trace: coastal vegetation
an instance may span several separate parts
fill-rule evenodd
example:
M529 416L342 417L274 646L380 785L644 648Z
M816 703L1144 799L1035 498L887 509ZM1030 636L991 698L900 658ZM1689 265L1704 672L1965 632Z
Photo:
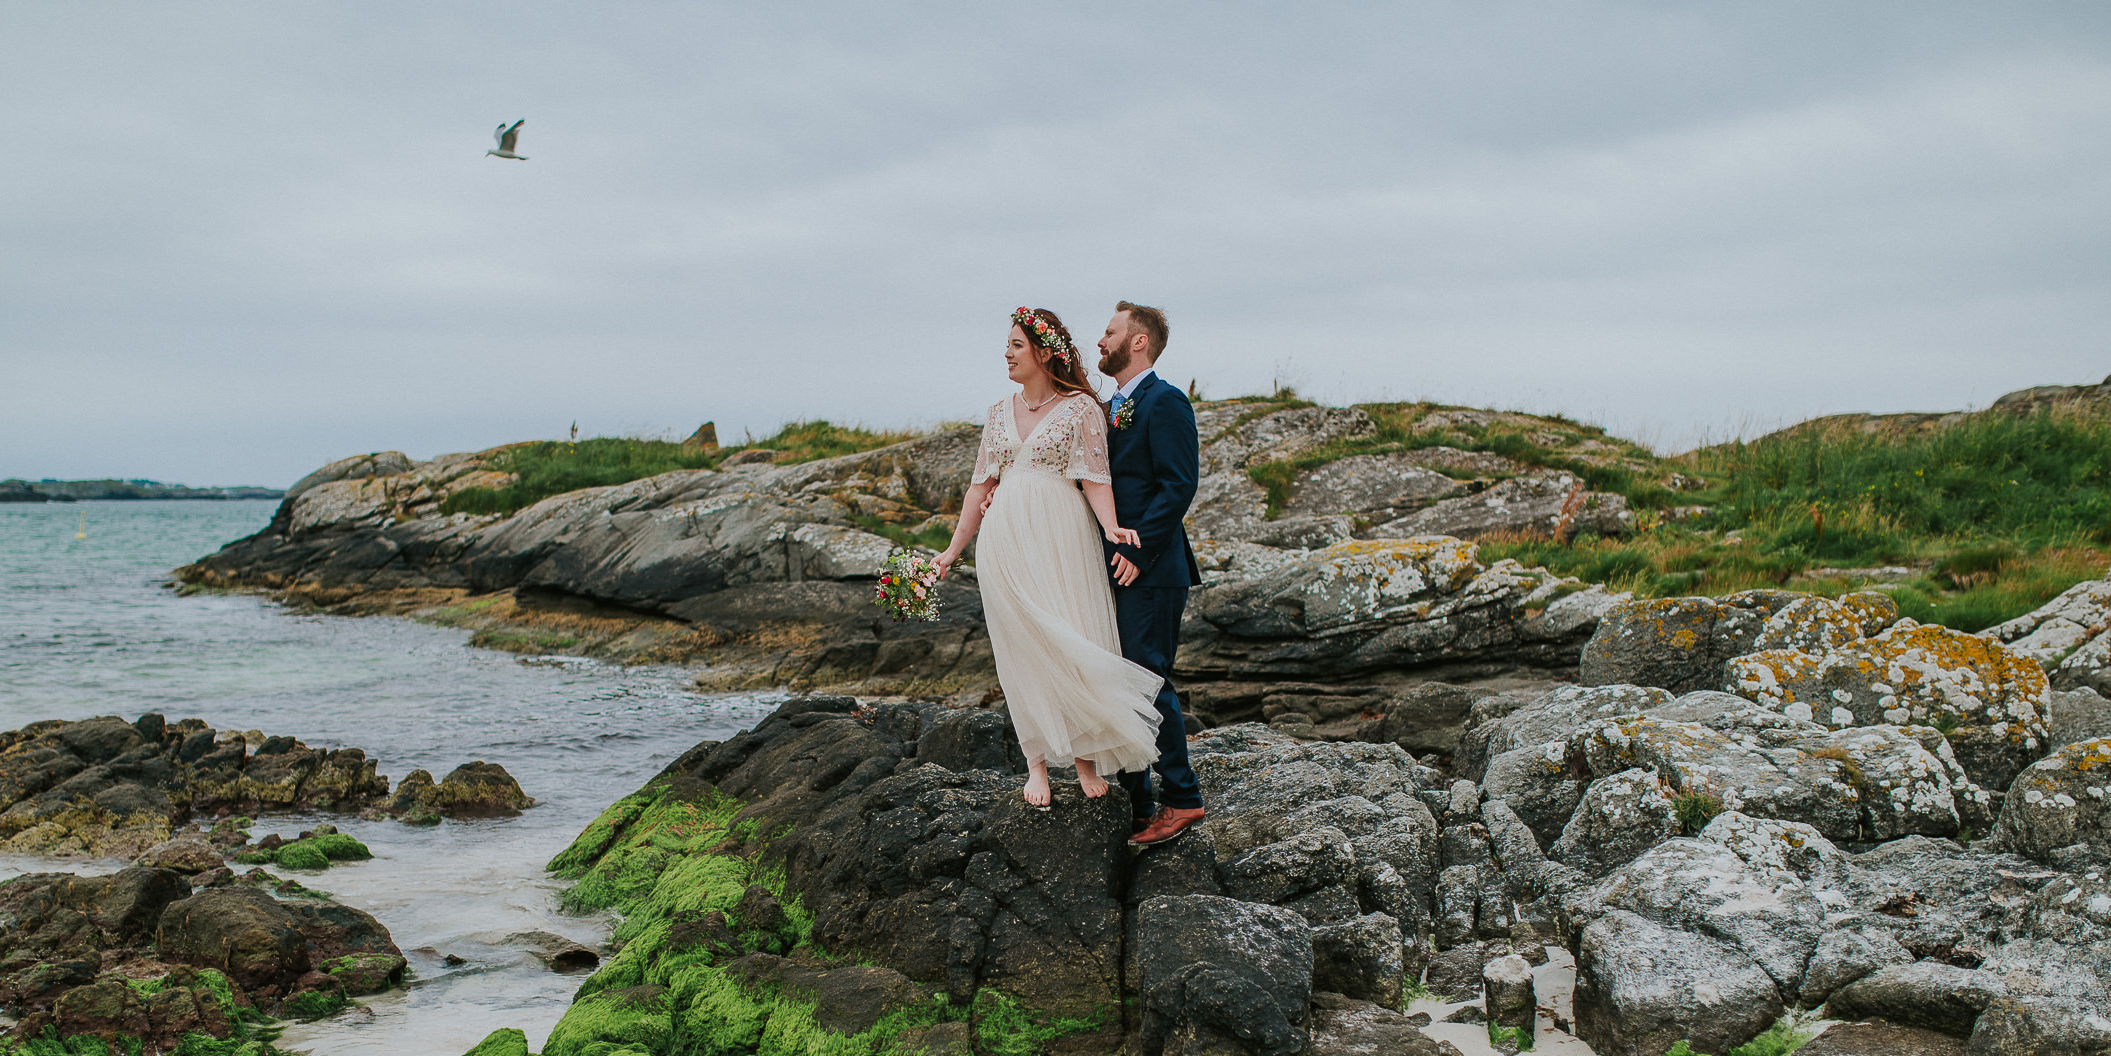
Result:
M1301 475L1342 458L1443 446L1501 456L1521 467L1572 472L1592 490L1620 494L1636 512L1634 533L1621 537L1494 534L1480 542L1484 562L1506 558L1643 596L1720 595L1758 587L1784 587L1833 596L1877 584L1912 618L1974 632L2029 611L2111 564L2111 415L2092 407L2041 407L2029 413L1985 412L1899 426L1869 418L1810 423L1753 440L1714 445L1669 458L1559 416L1494 413L1427 403L1357 404L1377 427L1370 433L1246 467L1248 476L1266 491L1270 516L1280 515ZM1284 410L1317 406L1287 391L1235 401L1252 406L1231 427Z
M773 452L772 462L797 463L861 452L910 439L913 433L877 431L818 420L788 423L772 436L729 447L702 447L661 440L620 437L598 437L580 441L543 441L516 445L493 456L486 468L516 475L519 480L502 488L467 488L450 495L441 508L443 513L510 514L554 495L585 488L617 485L672 471L717 468L736 455L748 451Z
M1628 495L1640 513L1636 532L1627 538L1511 539L1483 543L1483 559L1511 558L1646 596L1711 595L1774 585L1833 596L1877 583L1910 618L1973 632L2028 612L2111 564L2111 415L2043 408L2032 414L1983 413L1931 429L1869 430L1857 423L1797 428L1751 441L1707 447L1666 463L1700 484L1678 496L1693 505L1687 517L1668 516L1651 487Z
M547 866L553 875L573 882L560 901L567 912L613 911L621 917L610 939L619 951L581 985L572 1006L551 1032L541 1056L595 1056L624 1047L716 1054L817 1054L823 1056L920 1051L919 1037L946 1024L975 1022L980 1049L1001 1056L1030 1056L1058 1037L1095 1027L1094 1023L1031 1011L997 990L983 988L970 1003L953 1004L944 993L896 995L874 1021L849 1031L817 1021L817 1003L804 980L817 980L833 970L867 971L873 966L822 951L813 941L813 916L787 887L785 870L768 857L769 844L785 835L742 813L746 804L707 785L664 776L610 806ZM514 1052L511 1032L501 1031L475 1051Z

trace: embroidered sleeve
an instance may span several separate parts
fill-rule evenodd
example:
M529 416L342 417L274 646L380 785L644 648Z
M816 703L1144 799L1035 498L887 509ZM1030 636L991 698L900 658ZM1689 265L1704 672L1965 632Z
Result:
M1104 484L1111 483L1111 476L1105 415L1094 401L1082 397L1077 402L1081 405L1073 432L1073 443L1065 477Z
M1001 477L1003 452L996 449L1001 442L1000 404L994 404L990 409L980 443L971 486Z

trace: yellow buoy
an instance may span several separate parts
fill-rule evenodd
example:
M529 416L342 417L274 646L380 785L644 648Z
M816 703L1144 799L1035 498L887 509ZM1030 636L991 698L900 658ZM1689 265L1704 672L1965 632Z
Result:
M85 528L85 510L79 511L80 518L79 528L74 538L77 540L84 540L88 537Z

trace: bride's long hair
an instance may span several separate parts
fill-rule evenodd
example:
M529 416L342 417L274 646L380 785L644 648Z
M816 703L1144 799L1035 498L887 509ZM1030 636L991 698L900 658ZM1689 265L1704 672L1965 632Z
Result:
M1096 391L1086 379L1082 362L1082 355L1066 326L1053 311L1043 308L1032 309L1032 315L1050 326L1069 350L1067 355L1053 345L1045 342L1035 329L1014 323L1023 333L1030 347L1048 351L1051 355L1039 365L1047 373L1058 392L1083 395L1099 403Z

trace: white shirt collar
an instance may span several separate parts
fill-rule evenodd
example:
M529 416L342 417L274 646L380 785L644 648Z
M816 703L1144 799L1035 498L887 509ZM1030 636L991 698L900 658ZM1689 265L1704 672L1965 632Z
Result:
M1125 401L1133 397L1135 390L1143 384L1145 380L1155 374L1155 368L1147 368L1118 389L1118 393Z

